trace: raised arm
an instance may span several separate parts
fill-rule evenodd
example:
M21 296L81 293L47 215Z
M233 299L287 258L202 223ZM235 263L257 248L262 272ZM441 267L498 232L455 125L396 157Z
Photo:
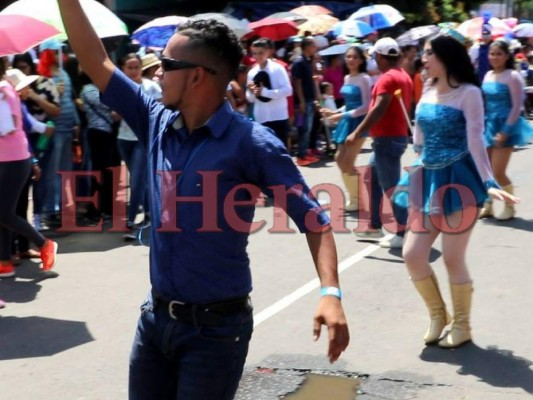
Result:
M101 41L96 34L80 4L79 0L58 0L58 3L63 21L70 44L79 61L80 65L102 93L106 88L116 67L109 58Z

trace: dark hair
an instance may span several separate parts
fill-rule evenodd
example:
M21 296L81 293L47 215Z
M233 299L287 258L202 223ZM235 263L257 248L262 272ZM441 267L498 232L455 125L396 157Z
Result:
M129 53L120 58L120 59L118 63L119 68L122 69L129 60L133 59L137 59L142 66L142 61L139 55L135 53Z
M3 79L4 76L6 72L7 66L7 57L3 56L4 57L0 57L0 80Z
M30 53L26 52L28 53L19 54L15 55L12 62L12 67L16 68L17 63L22 62L28 64L30 67L31 73L29 74L34 75L38 74L37 73L37 69L33 59Z
M320 83L319 87L320 91L320 94L324 94L327 88L334 85L331 83L327 81L324 81Z
M310 36L306 36L302 39L301 43L301 47L302 51L304 50L315 43L314 37Z
M480 87L480 83L469 56L467 52L466 47L457 40L450 36L442 34L439 34L428 40L432 49L436 56L444 66L446 70L448 84L452 87L456 87L451 84L450 79L451 78L455 79L459 84L465 83L469 83L474 85Z
M260 38L254 41L251 46L253 47L257 47L269 49L273 49L274 47L272 40L268 38L263 38Z
M507 41L499 39L492 42L489 47L490 52L490 48L494 46L499 48L502 51L508 56L508 58L505 64L505 69L514 69L515 67L515 63L513 55L511 54L510 47ZM492 69L492 66L489 68Z
M208 19L204 20L196 20L190 21L182 25L178 29L178 33L189 38L186 49L193 53L203 53L209 58L214 65L222 64L225 68L228 82L236 76L238 71L239 65L244 55L244 52L239 39L231 29L224 24L213 19Z
M350 51L354 50L355 51L362 62L359 66L359 72L362 73L366 73L367 71L367 64L366 57L363 50L358 46L357 45L353 45L347 49L345 54L346 54Z
M415 49L417 49L417 46L412 44L408 44L401 47L402 52L405 52L410 50L414 48Z

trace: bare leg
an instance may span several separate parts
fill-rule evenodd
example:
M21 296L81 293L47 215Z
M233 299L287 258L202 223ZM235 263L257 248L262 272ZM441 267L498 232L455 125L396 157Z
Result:
M410 230L407 231L405 235L403 249L403 257L409 272L411 279L415 281L423 279L433 274L433 272L429 263L429 259L432 246L440 232L439 230L430 223L426 223L428 232L417 232Z

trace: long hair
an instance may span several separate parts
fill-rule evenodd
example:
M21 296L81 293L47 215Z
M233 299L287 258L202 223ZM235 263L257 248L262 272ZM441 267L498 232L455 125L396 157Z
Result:
M444 66L446 70L448 84L452 87L456 87L451 82L451 78L460 84L469 83L479 87L481 86L465 46L456 39L444 34L439 34L428 40L434 53L439 60Z
M28 52L24 53L15 55L12 62L13 67L16 68L18 63L21 62L28 64L30 68L31 74L32 75L36 75L38 72L35 64L31 54Z
M510 47L507 41L500 39L498 39L491 43L489 47L489 52L491 47L495 47L499 48L508 58L505 64L505 69L514 69L515 67L515 63L513 54L511 52ZM493 69L491 65L490 69Z

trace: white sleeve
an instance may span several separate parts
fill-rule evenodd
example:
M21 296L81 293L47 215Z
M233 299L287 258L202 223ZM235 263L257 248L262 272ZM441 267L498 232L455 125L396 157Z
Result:
M484 129L484 105L481 90L474 86L466 88L463 100L463 110L466 123L468 148L475 162L477 169L484 183L492 183L494 180L490 163L487 152L483 135Z
M27 113L26 116L31 126L31 132L34 133L44 134L46 130L47 126L45 123L41 122L36 119L29 113Z
M284 98L292 95L293 89L289 79L289 77L285 69L280 65L279 68L273 68L273 81L276 82L278 87L274 89L263 88L261 95L270 98L274 99L279 98Z
M249 103L254 103L256 100L256 98L254 94L249 90L247 86L246 87L246 93L245 91L246 98ZM248 72L247 77L247 83L253 81L253 77L251 74L254 70L253 68Z
M512 70L510 77L508 85L509 87L512 107L509 115L506 121L506 126L503 130L509 129L517 122L521 114L524 92L524 84L522 78L518 72Z
M362 76L359 80L359 86L361 91L362 105L354 110L350 110L352 119L366 114L367 114L371 98L371 89L372 85L371 82L370 77L366 76Z

